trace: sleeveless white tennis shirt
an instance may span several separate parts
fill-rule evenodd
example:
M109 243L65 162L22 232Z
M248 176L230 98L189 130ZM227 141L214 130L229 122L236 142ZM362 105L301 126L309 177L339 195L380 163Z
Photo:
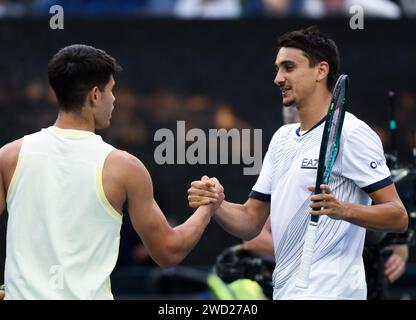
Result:
M303 135L299 135L299 124L284 125L276 132L271 141L258 179L249 197L271 202L271 226L275 251L276 265L273 276L274 299L366 299L366 284L362 254L366 229L342 220L335 220L323 215L319 220L317 234L310 275L310 284L307 290L295 286L304 244L304 239L310 217L310 193L306 187L315 184L320 146L324 124L324 119ZM392 183L389 170L386 164L382 144L378 136L370 127L350 113L346 113L340 144L340 149L329 182L331 189L339 201L366 205L370 205L372 199L367 195Z
M121 222L121 216L110 204L104 194L102 183L102 170L105 159L114 148L92 132L62 129L50 127L24 137L16 169L7 194L7 209L9 214L7 230L5 276L6 299L113 299L110 284L110 275L115 265L118 256Z

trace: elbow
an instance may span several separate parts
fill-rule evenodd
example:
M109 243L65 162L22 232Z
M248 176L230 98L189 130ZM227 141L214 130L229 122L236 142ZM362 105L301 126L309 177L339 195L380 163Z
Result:
M160 267L165 268L169 268L174 266L178 264L183 260L184 256L178 248L178 247L172 245L168 245L164 247L164 248L161 252L162 254L156 259L155 260Z
M241 240L245 241L249 241L255 238L257 235L251 233L249 234L245 234L240 237L241 239Z
M407 212L404 206L400 206L400 210L398 210L397 215L397 216L395 219L395 226L393 232L400 233L405 233L408 229L409 220Z
M166 259L162 259L164 260L160 260L156 261L158 265L162 268L170 268L176 265L177 264L174 260Z
M242 240L247 241L249 241L255 238L261 233L262 227L258 227L260 228L255 228L254 230L250 230L250 231L241 236Z
M405 233L408 229L409 220L408 215L405 209L403 209L403 211L399 220L398 227L398 228L397 232L401 233Z
M159 259L154 259L155 261L160 267L165 268L169 268L173 267L181 262L182 259L181 259L174 255L167 254L162 257L157 258Z

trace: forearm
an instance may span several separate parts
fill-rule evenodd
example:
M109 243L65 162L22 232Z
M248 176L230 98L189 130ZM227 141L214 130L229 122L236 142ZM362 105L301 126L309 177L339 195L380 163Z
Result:
M258 236L253 239L249 241L245 241L243 244L243 248L248 251L256 255L261 256L274 256L274 249L273 240L271 234L266 232L262 231Z
M210 206L201 206L196 210L194 214L189 217L184 223L174 228L174 244L171 248L172 254L172 264L176 264L183 260L197 243L200 239L210 220L212 215Z
M259 234L264 223L260 223L248 209L245 205L227 202L228 201L223 201L220 207L216 211L214 215L214 219L228 232L235 236L244 240L250 240L255 237Z
M370 229L377 231L392 232L396 232L401 233L406 231L408 226L408 219L406 211L402 205L392 201L380 204L369 206L348 203L344 203L345 209L345 220L351 223Z

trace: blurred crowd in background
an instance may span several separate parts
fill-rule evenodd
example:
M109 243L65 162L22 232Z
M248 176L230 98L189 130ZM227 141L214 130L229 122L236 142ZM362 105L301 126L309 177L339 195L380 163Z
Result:
M229 19L247 17L283 17L292 16L317 19L321 18L348 15L352 5L361 5L367 16L394 19L405 17L416 17L416 0L410 0L126 0L122 1L110 0L0 0L0 17L18 17L30 15L42 15L49 14L50 7L54 5L61 5L64 9L66 15L83 16L106 16L111 15L149 17L205 18L209 19L224 18Z

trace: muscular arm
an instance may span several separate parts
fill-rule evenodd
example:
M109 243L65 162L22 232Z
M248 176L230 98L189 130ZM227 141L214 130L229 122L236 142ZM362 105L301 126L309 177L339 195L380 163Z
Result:
M251 240L259 234L263 227L269 215L270 209L270 203L250 198L244 205L223 201L220 207L216 211L214 217L217 222L227 231L235 236L245 240Z
M164 215L159 207L153 197L153 188L151 178L148 172L142 163L134 157L123 152L124 182L130 216L133 226L148 250L151 257L160 265L164 267L168 267L179 263L190 251L198 241L210 220L211 216L211 208L207 206L202 206L196 210L194 214L184 223L174 228L169 225Z
M317 202L311 202L311 207L323 207L324 209L320 211L314 211L310 213L321 215L327 215L334 219L341 219L360 226L377 231L394 232L405 232L408 227L408 216L403 204L398 195L394 183L381 189L369 194L375 204L371 206L349 203L339 202L331 192L330 188L326 185L322 185L321 188L325 193L311 196L311 200ZM313 191L314 187L310 185L309 190Z
M403 204L398 195L394 184L392 184L370 194L369 195L375 204L371 206L366 206L355 204L346 204L346 218L345 220L350 222L372 230L390 232L405 232L408 227L408 216Z

